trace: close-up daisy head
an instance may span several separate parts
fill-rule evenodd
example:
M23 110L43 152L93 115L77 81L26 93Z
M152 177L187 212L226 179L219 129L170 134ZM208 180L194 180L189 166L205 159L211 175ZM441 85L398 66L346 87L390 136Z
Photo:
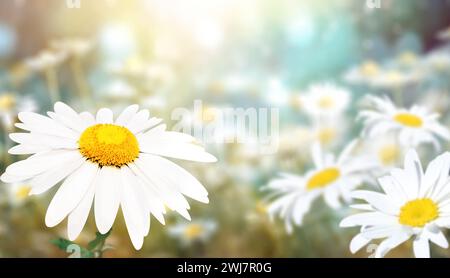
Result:
M182 168L164 157L203 162L215 162L216 158L195 142L194 137L182 133L167 131L165 124L161 124L161 119L150 117L149 110L139 110L138 104L129 106L115 119L111 110L104 108L99 110L95 116L88 112L78 113L64 103L58 102L54 106L54 111L45 116L30 112L19 113L20 122L15 126L27 132L9 134L10 138L19 144L8 151L11 154L32 156L9 166L1 177L2 181L6 183L26 182L31 187L30 195L41 194L62 182L48 208L45 219L46 226L54 227L68 217L68 236L70 240L75 240L84 227L93 202L94 206L95 223L100 233L105 234L111 229L120 206L133 245L137 250L142 247L143 239L149 232L151 215L164 224L165 207L170 208L189 220L187 196L203 203L208 203L208 193L198 180Z
M450 227L450 180L449 176L450 162L450 153L446 153L438 157L430 163L424 173L416 151L410 150L406 155L403 169L395 168L386 176L379 179L379 183L384 193L361 190L352 192L352 198L363 200L368 203L355 205L355 207L366 212L352 215L342 220L340 227L361 227L361 232L354 237L350 245L350 249L353 254L373 240L383 239L375 252L375 257L382 257L392 250L413 237L413 245L414 255L421 258L430 257L429 241L443 248L448 248L448 243L442 230Z
M436 149L440 148L439 138L446 140L450 140L450 131L438 121L440 116L436 113L431 113L424 107L416 105L409 109L396 107L394 103L387 97L382 98L373 96L366 97L371 108L360 112L359 117L364 121L364 128L363 135L369 138L373 138L379 135L385 134L391 131L395 132L401 145L405 147L416 147L424 143L432 143Z
M342 201L349 202L351 199L350 192L363 183L368 177L367 172L374 167L374 163L361 157L357 157L352 154L358 141L354 141L345 148L337 159L332 153L323 153L321 149L320 144L316 143L312 150L312 156L315 167L302 176L286 173L282 173L279 178L272 180L268 185L266 189L270 192L269 196L272 200L268 207L268 212L271 217L278 216L285 220L286 229L290 234L293 230L293 225L300 226L303 224L304 215L308 212L312 204L319 196L323 196L324 200L331 208L336 209L341 207Z
M307 114L314 118L331 117L338 116L345 112L349 105L351 100L350 92L343 88L327 83L322 84L313 85L309 88L304 96L303 95L302 102L303 108Z

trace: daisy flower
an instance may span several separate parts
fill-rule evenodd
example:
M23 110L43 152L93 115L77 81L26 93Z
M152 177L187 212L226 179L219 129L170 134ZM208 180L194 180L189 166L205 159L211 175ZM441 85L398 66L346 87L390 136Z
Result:
M303 108L305 112L314 118L329 117L333 117L342 114L347 108L350 103L351 99L350 93L345 89L337 87L331 84L321 84L319 85L314 85L309 88L302 100Z
M437 37L438 39L443 40L445 41L450 40L450 27L447 27L447 28L438 32Z
M307 172L304 176L300 176L292 174L282 173L281 177L270 182L266 189L272 192L269 198L274 198L268 207L268 213L270 217L279 216L284 219L287 231L291 233L293 229L293 225L301 226L303 221L304 216L309 210L313 201L320 196L324 197L326 203L331 207L336 209L341 207L341 198L345 201L351 201L350 192L366 180L365 172L374 166L370 160L355 157L351 155L358 141L354 141L348 145L336 160L334 154L326 153L322 153L320 144L316 143L312 150L312 154L315 168Z
M362 63L362 64L352 68L344 75L344 80L345 80L350 83L357 84L370 84L374 78L376 78L381 72L382 71L380 66L377 62L370 60L368 60Z
M105 108L99 110L95 117L88 112L78 113L64 103L57 102L54 107L54 112L48 112L48 117L28 112L19 113L20 122L16 126L29 132L10 134L11 139L19 144L8 151L12 154L33 154L28 158L10 165L1 177L2 182L8 183L27 182L31 187L30 195L44 193L62 181L62 184L53 198L46 213L45 222L47 226L54 227L68 217L68 235L70 240L77 239L85 224L93 202L96 225L100 233L105 234L111 229L119 208L121 207L132 243L136 249L140 249L143 243L143 238L148 234L150 226L150 214L164 224L165 206L181 214L185 219L190 219L188 211L189 205L183 195L208 204L207 190L186 170L161 156L187 160L205 162L213 162L217 159L194 142L194 138L189 135L175 132L166 131L166 125L162 124L160 119L149 117L149 110L139 110L137 105L128 106L114 121L112 111Z
M168 228L168 233L170 236L180 240L181 243L186 246L190 245L196 242L204 242L210 239L217 229L217 222L210 220L196 220L198 221L193 221L189 223L179 223L172 226Z
M76 57L82 56L88 53L93 47L93 45L91 41L85 39L79 38L64 38L62 39L57 39L50 42L50 46L54 49L62 52L65 53L70 56L78 56Z
M360 190L352 193L352 198L364 200L368 204L359 204L354 207L366 211L345 218L340 224L341 227L350 227L361 226L361 232L354 237L350 245L351 252L355 253L374 239L384 239L378 247L375 254L376 257L383 257L391 250L413 237L413 249L416 257L430 257L429 240L442 248L448 248L448 243L441 229L450 227L450 181L449 177L450 161L450 153L445 153L432 161L424 173L416 151L412 150L405 156L404 169L393 169L388 176L378 179L384 193Z
M0 93L0 119L2 123L5 128L9 129L13 128L14 119L16 114L18 110L21 111L29 111L29 112L37 110L37 105L35 101L31 98L27 96L18 96L17 93L9 92Z
M423 143L432 143L439 150L440 144L437 138L442 138L446 140L450 140L450 134L449 130L438 122L439 114L436 113L430 114L425 107L419 106L414 106L409 109L401 108L396 107L388 97L382 98L370 96L367 99L373 109L361 111L359 116L363 119L365 127L363 131L363 135L369 138L373 138L377 136L391 131L395 132L401 145L408 147L416 147Z
M63 52L47 50L43 50L35 56L27 59L25 61L25 65L32 71L38 72L45 71L50 68L56 67L57 66L63 62L67 57L67 55Z

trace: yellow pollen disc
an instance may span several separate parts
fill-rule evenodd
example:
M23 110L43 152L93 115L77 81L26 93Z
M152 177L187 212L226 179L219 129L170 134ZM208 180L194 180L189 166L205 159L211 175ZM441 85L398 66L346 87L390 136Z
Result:
M21 200L24 199L29 196L30 190L31 192L31 187L26 185L23 185L18 188L15 193L16 197L16 198Z
M329 127L327 127L319 130L317 134L318 139L322 144L326 145L332 143L334 139L335 139L337 135L337 131L333 128Z
M371 77L377 75L379 72L379 68L378 64L372 61L367 61L361 66L361 70L364 76Z
M0 96L0 109L3 110L8 110L12 108L16 103L15 97L11 94L5 94Z
M409 113L398 113L394 118L395 121L403 125L408 127L419 128L423 126L423 120L419 117L413 114Z
M197 224L192 224L185 228L184 234L187 238L192 239L199 237L202 233L203 233L204 229L201 225Z
M134 161L139 156L139 145L135 136L126 128L111 124L97 124L86 129L82 134L78 142L79 146L80 152L84 157L93 162L97 163L101 166L111 166L120 167Z
M318 100L318 106L323 109L327 109L332 108L335 104L335 102L333 98L329 96L324 96Z
M340 170L336 168L327 168L317 173L310 178L307 184L306 189L311 190L325 187L331 184L337 180L341 175Z
M400 224L415 227L424 227L428 223L436 219L439 215L438 207L431 199L427 198L418 199L407 202L400 210L399 222Z
M379 149L378 156L383 165L390 165L395 163L399 158L401 154L399 148L394 144L386 144Z

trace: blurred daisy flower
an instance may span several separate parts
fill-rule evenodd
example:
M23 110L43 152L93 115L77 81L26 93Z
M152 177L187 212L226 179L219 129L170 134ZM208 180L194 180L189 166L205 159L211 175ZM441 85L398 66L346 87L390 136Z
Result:
M50 42L50 47L60 52L65 53L70 56L74 56L78 57L83 56L89 52L92 49L93 45L90 40L79 38L64 38L62 39L57 39Z
M25 64L31 71L38 72L45 71L50 68L53 68L59 65L63 62L64 62L67 57L67 56L64 52L48 50L43 50L35 56L27 59L25 60Z
M38 107L36 101L30 97L24 96L20 96L16 93L10 92L4 92L0 94L0 118L4 127L10 129L13 127L14 119L18 111L25 111L29 112L36 111Z
M29 184L22 182L17 182L19 183L14 183L6 187L8 190L8 195L9 203L13 205L20 205L24 203L25 201L29 199L29 194L31 190L31 186Z
M373 79L377 77L380 74L381 70L380 65L376 62L372 60L368 60L363 63L362 64L352 68L347 72L344 75L344 80L350 83L355 84L367 84L371 83Z
M374 163L361 157L356 157L352 155L354 149L358 141L352 141L343 151L340 156L336 159L334 155L330 153L323 153L321 149L320 144L316 143L312 149L312 153L315 169L309 171L303 176L285 173L281 174L281 177L270 182L266 189L270 191L269 199L273 199L268 208L268 212L271 218L277 215L284 219L287 231L291 233L293 229L293 225L301 226L303 221L304 216L309 210L313 201L317 199L319 196L323 196L327 204L331 207L336 209L341 207L341 198L348 203L351 199L350 192L367 179L366 172L374 167Z
M122 100L129 100L135 98L138 94L136 89L127 82L123 80L119 79L118 79L108 82L108 83L105 87L100 90L100 94L105 98L109 100L115 101Z
M450 53L447 51L438 50L440 51L436 51L432 52L425 57L424 62L424 66L432 72L430 73L437 72L442 72L450 70Z
M302 102L304 111L309 115L314 118L331 117L337 116L343 113L348 107L350 103L351 99L351 95L347 90L338 87L331 84L320 84L311 86L303 97Z
M372 109L361 111L359 115L363 120L365 127L362 134L370 138L392 131L397 133L398 139L401 145L405 147L416 147L423 143L432 143L436 149L440 149L440 144L436 137L440 137L446 140L450 140L450 131L438 122L439 114L436 113L430 114L425 107L419 106L414 106L410 109L400 108L396 107L388 97L383 98L372 96L368 96L367 101L372 107Z
M417 82L421 80L422 75L417 71L410 71L395 69L387 69L383 71L372 80L370 85L376 88L391 90L397 90L404 87Z
M149 117L149 110L139 110L137 105L128 106L114 122L112 111L106 108L100 109L95 117L88 112L78 113L64 103L57 102L54 107L54 112L48 112L48 117L29 112L19 113L19 118L22 122L15 125L30 133L16 133L10 134L11 139L19 144L8 151L17 155L34 154L27 159L17 162L9 166L1 177L2 182L8 183L27 182L31 187L30 195L44 193L60 182L63 182L49 205L45 219L46 225L50 227L58 225L64 218L68 217L68 235L70 240L75 240L83 228L93 202L96 225L100 233L105 234L111 229L119 208L121 207L132 243L136 249L141 249L143 242L143 238L148 234L150 226L150 213L164 224L165 206L181 214L185 219L191 219L188 212L189 204L183 195L208 204L208 194L204 187L187 171L161 156L201 162L213 162L217 159L194 142L194 138L187 134L166 131L166 124L161 124L161 119Z
M443 40L450 40L450 27L447 27L447 28L439 32L438 31L437 37L438 39Z
M354 207L367 212L352 215L342 220L340 227L349 227L362 226L361 232L354 237L350 245L351 252L355 253L372 240L385 238L377 248L375 257L383 257L392 249L413 237L414 238L413 247L415 256L423 258L430 257L429 240L443 248L448 248L448 243L441 229L450 227L450 201L449 197L450 189L449 182L450 152L440 156L431 162L424 173L421 163L416 152L412 150L407 153L405 158L404 169L393 169L389 175L378 179L384 193L369 191L356 191L352 193L353 198L364 200L368 204L359 204Z
M207 219L209 220L200 220L192 221L188 223L179 223L172 226L168 227L168 234L172 237L177 239L185 246L187 246L197 242L205 242L210 239L217 229L217 224L215 221Z

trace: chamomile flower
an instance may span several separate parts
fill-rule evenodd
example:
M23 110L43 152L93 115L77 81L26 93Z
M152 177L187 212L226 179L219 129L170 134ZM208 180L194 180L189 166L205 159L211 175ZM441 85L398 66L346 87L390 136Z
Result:
M336 209L341 207L341 198L345 201L350 201L350 192L362 183L366 178L365 172L374 167L372 161L352 156L352 153L358 141L354 141L348 145L337 159L330 153L322 153L320 144L316 143L313 148L312 153L315 168L309 171L303 176L285 173L281 174L281 177L270 182L267 188L271 193L272 201L268 207L268 213L271 218L278 216L284 219L287 231L291 233L293 229L293 225L301 226L303 221L304 216L309 210L312 204L319 196L323 196L327 204L331 207Z
M17 182L19 183L14 183L7 187L8 191L9 203L13 205L21 205L29 199L29 194L31 190L31 186L29 184L22 182Z
M354 84L369 84L380 74L382 70L380 66L377 62L370 60L368 60L362 63L362 64L352 68L346 73L345 72L344 79L348 82Z
M450 27L447 27L447 28L438 32L437 37L437 38L441 40L448 41L450 40Z
M393 169L389 175L378 179L384 193L359 190L352 193L352 198L364 200L368 203L354 206L365 211L348 217L341 221L341 227L349 227L362 226L361 232L354 237L350 245L350 250L354 253L375 239L384 239L376 251L375 257L383 257L391 250L411 238L414 238L413 245L415 257L430 257L429 240L442 248L448 248L448 243L441 229L450 227L450 181L449 177L450 161L450 153L443 154L431 162L424 173L421 163L415 151L411 150L406 154L404 169Z
M350 93L346 89L340 88L331 84L320 84L311 86L303 98L302 102L304 111L314 118L329 117L337 116L343 113L347 108L350 103L351 99Z
M21 111L25 111L29 112L37 110L37 104L32 98L24 96L20 96L16 93L10 92L4 92L0 94L0 119L4 127L8 129L12 129L15 116L18 110Z
M50 68L53 68L57 66L63 62L67 57L66 53L65 53L58 51L47 50L43 50L35 56L27 59L25 60L25 64L31 71L38 72L45 71Z
M72 56L80 57L86 54L93 48L93 44L88 40L80 38L61 38L63 39L58 39L51 41L50 45L52 48L67 54L67 55Z
M168 233L170 236L180 240L181 244L187 246L193 243L198 242L204 242L210 239L217 229L217 223L212 220L199 220L186 223L178 223L168 228Z
M432 143L437 148L441 147L437 138L442 138L446 140L450 140L450 134L449 130L438 122L439 114L434 113L430 114L425 107L415 106L409 109L401 108L396 107L388 97L382 98L370 96L367 99L373 109L361 111L359 116L363 119L365 127L363 134L369 138L373 138L377 136L391 131L395 132L401 145L408 147L416 147L423 143Z
M194 138L189 135L176 132L166 131L166 125L162 124L160 119L149 117L149 110L139 110L137 105L128 106L114 121L112 111L105 108L99 110L95 117L88 112L78 113L64 103L57 102L54 107L55 112L48 112L48 117L28 112L19 113L19 118L22 122L17 127L30 132L10 134L11 139L20 144L8 150L12 154L33 154L28 158L10 165L0 179L6 183L27 182L31 187L30 195L42 194L62 181L62 183L49 205L45 219L46 225L50 227L58 225L64 218L68 217L68 235L70 240L75 240L83 229L93 202L96 225L100 233L105 234L111 229L119 208L121 207L132 243L136 249L140 249L143 243L143 239L149 232L151 214L163 224L166 206L189 220L189 205L184 195L204 203L208 202L207 191L190 173L164 157L204 162L213 162L217 159L194 142Z

